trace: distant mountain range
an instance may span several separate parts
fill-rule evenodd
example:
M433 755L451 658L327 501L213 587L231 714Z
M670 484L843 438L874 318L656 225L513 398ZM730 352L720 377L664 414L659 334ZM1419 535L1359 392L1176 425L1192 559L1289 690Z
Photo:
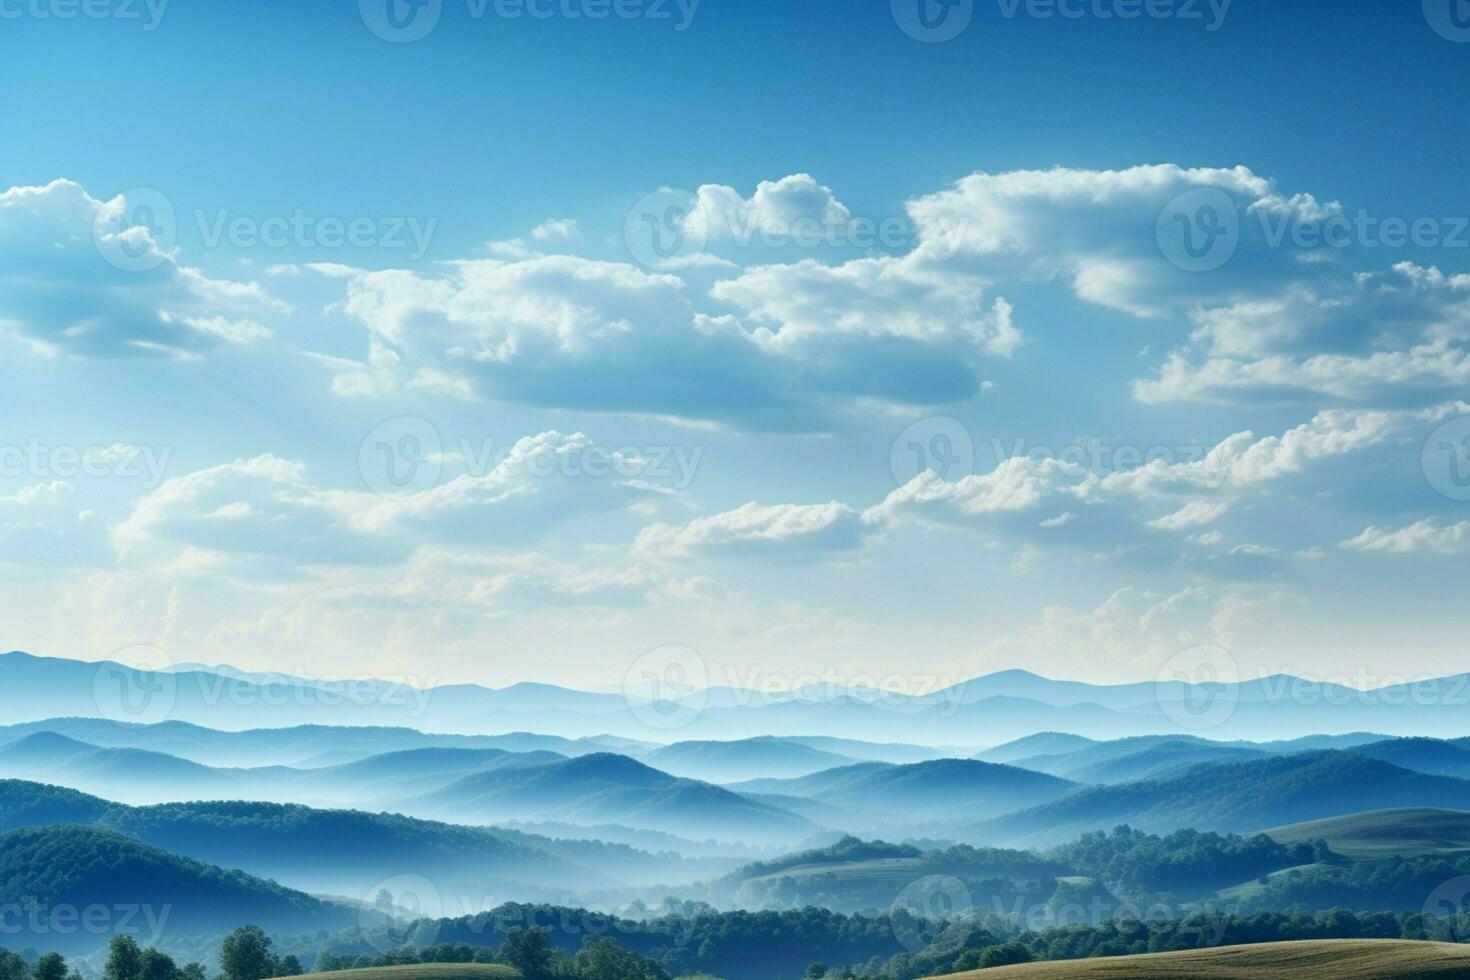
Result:
M1366 730L1396 734L1469 734L1470 674L1367 691L1286 676L1267 677L1235 684L1139 683L1104 685L1049 679L1017 669L988 674L925 695L905 696L861 688L816 688L774 695L723 687L688 694L688 725L672 733L644 724L639 696L591 692L540 684L520 684L498 690L470 684L417 687L388 680L355 679L351 683L245 672L229 667L184 666L152 673L116 665L37 657L17 652L0 655L0 715L21 722L57 717L107 717L117 721L166 719L222 729L324 725L498 734L535 728L540 749L584 755L582 748L555 742L602 736L592 751L618 751L673 735L686 740L727 740L770 735L943 745L989 745L1041 731L1067 731L1096 740L1155 734L1199 734L1200 705L1224 705L1208 735L1219 738L1287 739L1313 733L1342 734ZM433 736L430 744L459 747L497 747L463 736ZM831 746L813 743L811 749L865 759ZM364 735L354 751L372 755L371 737ZM634 740L633 744L609 744L607 739ZM321 761L345 761L323 752Z

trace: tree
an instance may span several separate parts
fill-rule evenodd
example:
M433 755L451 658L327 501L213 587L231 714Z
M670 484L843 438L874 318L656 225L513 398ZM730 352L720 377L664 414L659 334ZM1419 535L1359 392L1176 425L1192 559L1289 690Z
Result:
M147 948L142 953L140 975L141 980L180 980L180 973L173 959L167 955L154 948Z
M293 954L289 954L281 959L278 972L275 974L279 977L292 977L301 976L304 972L303 968L297 956Z
M35 980L66 980L68 973L66 961L59 953L48 953L40 958L33 967L32 975Z
M104 980L142 980L143 954L136 941L129 936L116 936L110 942L109 953L104 970Z
M7 950L0 949L0 980L25 980L27 973L27 965L24 959L19 955Z
M258 926L243 926L226 936L221 949L220 962L227 980L266 980L276 975L279 965L271 951L272 940ZM109 976L106 980L115 980Z
M819 980L827 976L828 969L825 963L819 961L811 963L807 968L805 974L806 980Z
M639 955L623 948L610 938L603 936L587 937L582 948L572 961L576 977L588 980L666 980L667 975L661 968Z
M205 967L202 963L192 962L183 967L180 972L180 980L207 980L207 972Z
M500 950L500 958L504 964L514 967L528 980L543 980L550 977L555 956L555 951L551 943L549 930L539 927L528 929L516 929L509 933ZM259 978L234 978L234 980L259 980Z
M1024 944L1013 940L999 945L987 948L981 952L979 963L981 968L986 968L1031 962L1033 958L1031 953Z

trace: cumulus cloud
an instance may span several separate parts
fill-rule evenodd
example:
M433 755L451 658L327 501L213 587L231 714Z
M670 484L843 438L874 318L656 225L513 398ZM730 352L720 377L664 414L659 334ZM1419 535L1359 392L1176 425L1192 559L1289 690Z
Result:
M944 297L934 320L896 316L884 323L878 307L863 311L863 289L894 290L892 302L904 300L903 287L878 275L838 286L852 312L823 322L817 296L777 308L768 292L774 280L751 281L728 296L732 303L749 302L747 313L762 324L751 330L735 316L700 313L688 298L683 281L672 275L647 273L629 265L552 254L509 262L495 259L456 263L447 276L428 277L409 271L355 272L348 281L343 310L362 323L382 349L373 362L417 371L432 370L441 378L493 399L551 407L684 418L761 429L819 429L852 395L900 404L927 404L968 394L979 385L972 372L975 359L1009 346L1009 309L1000 304L981 310L976 295ZM374 371L352 371L351 391L366 372L374 391L383 384Z
M14 565L32 568L57 568L75 566L97 566L110 564L111 558L104 525L95 513L78 507L74 485L63 481L54 481L27 487L9 495L0 496L0 565Z
M540 241L575 238L580 235L580 230L577 220L568 218L553 218L545 221L533 228L531 234L533 239Z
M15 187L0 193L0 331L15 337L37 353L95 358L130 357L194 358L216 348L250 344L270 335L262 321L287 309L257 284L211 279L198 270L184 266L142 226L128 223L131 202L121 195L105 202L94 198L73 181L58 180L46 185Z
M1170 352L1157 377L1134 382L1134 396L1147 403L1193 400L1225 401L1253 396L1324 396L1351 401L1409 397L1427 401L1442 398L1470 384L1470 275L1447 277L1436 269L1402 263L1385 272L1357 275L1310 289L1294 288L1283 297L1195 311L1190 344Z
M795 560L839 557L859 549L870 531L861 515L846 505L835 501L811 506L791 504L767 506L752 502L732 510L677 525L655 523L641 531L635 543L635 552L646 556L670 559L702 558Z
M1164 163L1109 171L1060 169L971 174L945 190L908 202L920 241L907 262L991 283L1017 279L1064 282L1078 300L1145 318L1184 317L1193 325L1188 342L1169 350L1156 377L1136 380L1133 394L1144 402L1320 395L1368 402L1390 391L1436 401L1470 381L1470 278L1404 262L1377 271L1357 273L1348 261L1355 251L1381 256L1375 225L1351 231L1358 219L1336 202L1321 202L1308 193L1285 194L1270 180L1243 168L1190 168ZM1194 269L1180 248L1202 206L1219 215L1230 248L1217 265Z
M360 490L325 489L312 483L304 464L267 455L218 466L170 479L138 502L130 516L113 530L112 539L123 559L208 568L223 565L233 571L277 576L300 567L400 563L419 546L436 543L468 547L504 547L530 543L557 526L574 518L625 509L657 492L612 470L599 477L563 464L568 456L586 451L591 442L584 436L549 432L520 440L488 473L459 475L438 486L390 498Z
M831 189L818 183L810 174L798 173L773 181L761 181L750 198L743 197L735 188L726 185L704 184L697 190L693 205L683 219L685 229L709 242L731 240L740 245L765 241L790 241L797 236L813 231L818 234L839 234L852 218L850 210L838 200Z
M1430 518L1399 529L1369 527L1355 537L1340 544L1343 549L1400 554L1425 552L1442 555L1459 555L1470 551L1470 521L1443 526Z
M1224 514L1230 506L1226 501L1213 501L1193 501L1185 505L1178 510L1159 518L1147 522L1146 526L1156 529L1170 531L1194 527L1212 522Z
M916 257L958 271L967 270L989 277L1064 281L1082 300L1142 316L1157 316L1199 302L1202 295L1230 296L1239 281L1257 281L1262 264L1244 261L1219 279L1199 277L1170 263L1160 248L1155 221L1174 197L1198 188L1214 188L1244 209L1273 196L1271 183L1245 168L1187 168L1166 164L1105 171L1062 168L971 174L947 189L909 201L908 211L920 234Z

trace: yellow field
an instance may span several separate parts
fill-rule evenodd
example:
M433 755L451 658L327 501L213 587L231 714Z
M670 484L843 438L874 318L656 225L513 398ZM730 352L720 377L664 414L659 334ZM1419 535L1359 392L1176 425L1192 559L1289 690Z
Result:
M416 964L388 967L380 967L307 974L310 980L386 980L506 980L522 976L519 972L507 966L469 963L463 964L448 963L444 964Z
M1026 964L953 975L949 980L1093 980L1098 977L1113 980L1330 980L1462 980L1470 976L1470 947L1452 944L1390 940L1322 940L1226 947L1197 951Z

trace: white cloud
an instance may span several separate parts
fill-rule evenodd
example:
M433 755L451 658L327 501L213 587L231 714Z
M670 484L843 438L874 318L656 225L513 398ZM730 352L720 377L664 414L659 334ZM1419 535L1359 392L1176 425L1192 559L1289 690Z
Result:
M534 542L553 528L575 518L627 509L656 492L609 469L606 475L592 475L565 462L591 445L585 436L548 432L520 440L492 470L482 475L460 475L438 486L401 496L383 497L366 491L323 489L310 481L305 464L268 455L238 461L170 479L138 502L131 515L111 532L120 555L134 564L173 563L182 569L224 567L246 575L287 578L304 567L401 563L419 546L436 543L461 547L509 547Z
M1271 195L1271 183L1242 167L1188 169L1168 164L1105 171L1060 168L991 174L982 172L963 178L948 189L909 201L908 210L921 235L917 256L957 271L966 270L991 278L1060 279L1069 283L1076 295L1086 301L1143 316L1155 316L1199 301L1203 291L1231 291L1221 279L1204 279L1170 264L1160 249L1154 221L1173 197L1198 187L1217 188L1244 207Z
M130 204L121 195L109 201L98 201L73 181L58 180L44 186L14 187L0 194L0 332L12 335L40 354L101 358L152 357L192 358L217 348L255 343L271 333L259 320L287 310L258 284L216 280L182 265L141 226L123 227ZM109 255L120 259L121 265L107 261Z
M1316 395L1356 401L1387 397L1390 392L1427 401L1443 398L1470 383L1470 276L1445 277L1439 270L1402 263L1385 272L1348 277L1310 289L1295 287L1283 297L1197 311L1191 345L1171 352L1156 378L1134 382L1134 394L1149 403L1189 400L1223 401L1257 395Z
M23 566L29 568L55 568L73 566L100 566L110 564L111 558L104 525L95 513L77 506L74 486L62 480L27 487L9 495L0 496L0 565Z
M756 334L765 346L778 350L800 350L803 345L853 343L886 344L895 356L933 361L945 355L957 361L954 384L963 389L941 397L966 397L978 390L974 364L979 357L1007 356L1021 344L1021 334L1013 323L1011 305L999 298L986 305L980 279L925 268L905 259L882 257L856 260L833 266L809 259L792 264L753 267L736 278L714 284L712 295L735 306L759 323L770 325Z
M535 227L531 232L532 238L538 241L544 241L554 239L571 239L580 236L580 230L577 220L568 218L553 218L545 221Z
M712 316L696 311L677 276L645 273L630 265L550 254L517 261L483 260L455 263L449 276L429 278L409 271L357 272L348 281L344 307L382 348L372 362L415 371L431 370L446 383L459 383L492 399L552 407L676 417L764 429L818 429L853 396L910 405L963 396L975 390L974 360L1012 344L1008 307L975 308L968 294L922 296L925 286L856 266L832 274L851 314L824 320L818 295L808 294L780 306L766 291L780 274L767 271L726 295L733 302L748 301L757 320L793 319L752 331L731 316ZM911 317L881 317L884 302L903 303L908 297L931 305ZM384 384L371 369L371 383L345 382L346 390L380 390ZM817 266L797 265L798 280L824 276Z
M1341 543L1341 548L1362 551L1402 554L1424 552L1444 555L1459 555L1470 551L1470 520L1442 527L1430 518L1396 530L1371 526L1354 538Z
M1145 526L1160 530L1173 531L1210 523L1222 516L1229 508L1228 502L1219 500L1211 501L1202 500L1189 502L1178 510L1149 522Z
M798 173L773 181L761 181L750 198L744 198L733 187L705 183L696 192L694 205L684 217L684 228L708 241L732 240L741 245L766 241L789 241L797 234L815 228L819 234L840 235L853 216L829 188L820 184L810 174Z
M635 552L652 557L679 559L695 557L718 558L796 559L840 556L860 549L868 532L860 515L845 504L835 502L813 505L790 504L765 506L752 502L732 510L677 525L657 524L645 528L636 539Z

